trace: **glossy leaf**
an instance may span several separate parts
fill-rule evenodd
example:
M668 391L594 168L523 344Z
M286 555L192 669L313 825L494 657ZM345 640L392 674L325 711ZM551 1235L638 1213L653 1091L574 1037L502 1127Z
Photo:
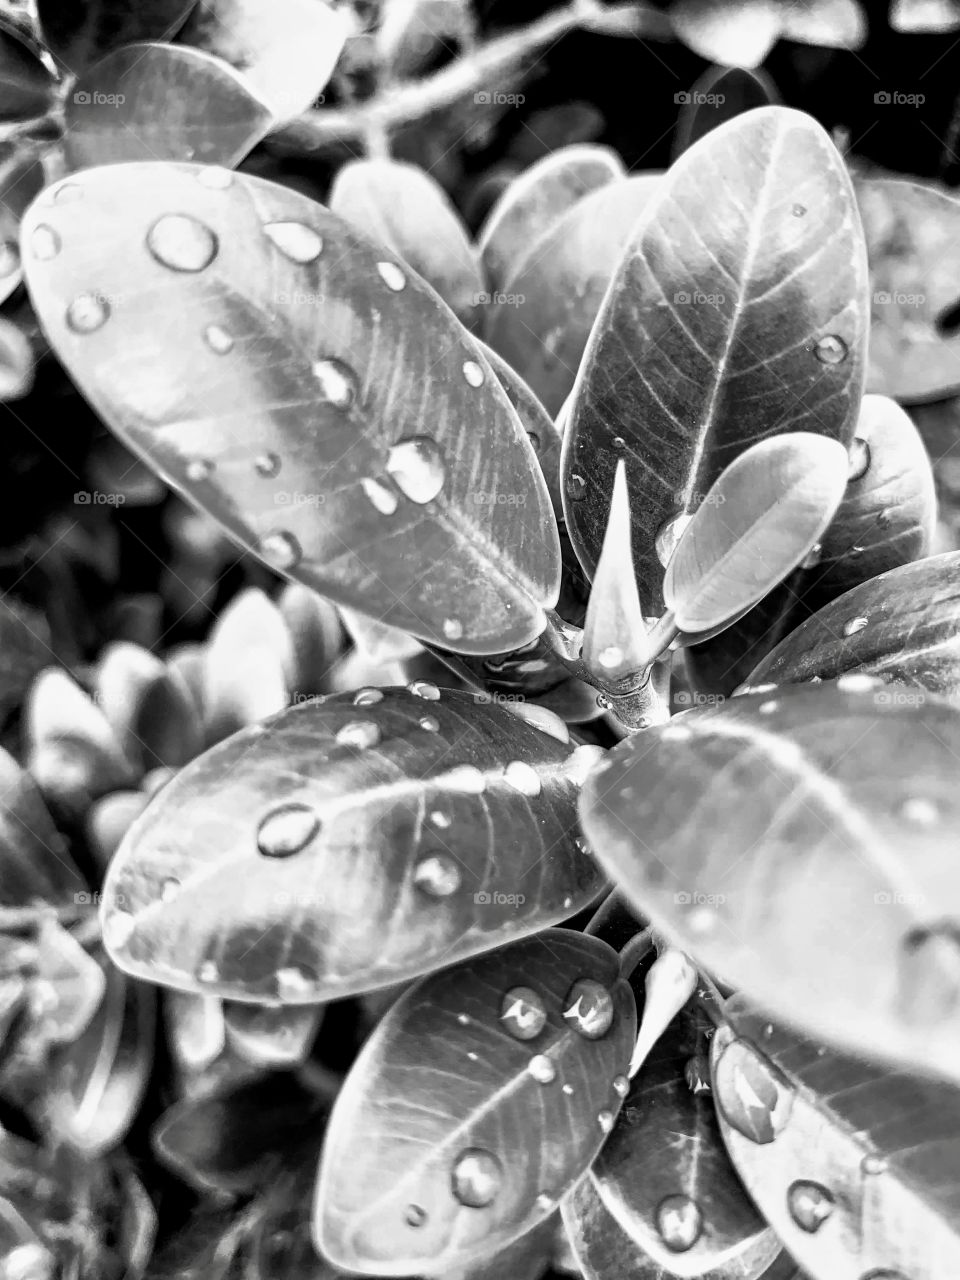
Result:
M103 970L71 933L51 918L44 918L38 931L35 963L30 990L31 1014L35 1025L31 1032L48 1044L73 1043L86 1030L102 1004L106 989L106 978Z
M44 43L68 73L76 76L105 53L134 42L171 40L184 22L197 0L87 0L65 3L61 0L37 0L36 7Z
M56 905L73 904L75 895L87 888L30 775L5 751L0 750L0 793L4 797L0 809L0 905L12 907L28 905L38 899Z
M441 186L428 173L413 165L392 160L365 159L351 161L338 171L326 202L332 211L360 231L401 258L436 290L463 323L473 327L484 298L484 281L478 257L460 217Z
M631 548L631 511L624 464L620 461L616 471L607 528L587 607L582 653L584 662L591 671L602 678L616 679L644 669L648 662L647 626L637 594Z
M750 68L759 66L779 38L831 48L857 49L866 39L866 17L858 0L803 0L784 6L773 0L676 0L669 12L678 38L706 60L726 65Z
M951 932L960 907L955 851L960 815L957 762L960 745L960 712L931 696L921 704L890 699L882 682L851 674L835 685L780 689L689 712L617 746L589 778L582 797L581 817L591 848L622 889L676 945L692 952L701 964L801 1027L867 1054L959 1079L955 1002L960 998L960 971L951 957Z
M288 584L279 597L277 603L290 635L292 648L288 681L293 702L326 691L329 671L345 643L344 630L335 606L313 591L298 584Z
M548 1216L597 1154L622 1104L614 1081L625 1069L635 1033L635 1006L628 983L619 978L616 952L596 939L557 929L428 977L402 996L366 1043L333 1109L324 1148L317 1191L315 1235L319 1250L342 1268L397 1276L444 1271L487 1256Z
M181 771L158 795L131 829L111 866L104 889L105 940L115 963L139 976L190 991L269 1003L311 1004L401 981L564 919L586 905L602 886L595 864L576 846L576 796L583 776L601 754L600 747L574 748L480 697L416 682L409 689L367 690L300 705L231 738Z
M647 173L609 183L581 198L565 215L553 222L529 248L501 288L502 297L487 323L488 342L526 379L550 413L556 415L572 389L594 319L637 219L655 191L660 174ZM602 238L596 235L598 225L605 229Z
M773 83L764 71L721 66L708 68L696 82L688 93L680 94L681 106L677 121L674 145L674 157L678 156L695 142L721 124L749 110L777 103L778 95Z
M936 1280L956 1273L960 1264L960 1212L956 1177L960 1150L960 1094L956 1087L897 1073L820 1046L768 1021L767 1017L735 996L727 1005L732 1025L719 1028L712 1044L713 1077L720 1123L730 1154L746 1186L785 1245L811 1276L842 1280L910 1276L912 1280Z
M51 258L33 257L27 270L32 298L58 354L95 407L127 444L273 566L334 600L458 652L495 652L529 642L540 632L558 591L559 547L548 495L517 417L479 351L432 291L322 207L283 187L194 165L111 165L69 179L83 199L65 204L54 186L36 203L25 221L26 245L41 226L51 228L64 247ZM464 579L476 584L466 607L461 587ZM491 500L502 491L516 495L513 505Z
M669 523L692 513L720 474L749 444L786 431L811 431L849 444L861 398L867 266L852 193L841 158L824 132L809 117L784 107L754 110L714 130L680 157L660 183L640 220L598 316L582 364L564 442L565 509L570 537L588 573L596 564L616 461L625 457L634 512L633 545L641 598L649 615L661 609L663 572L655 541Z
M478 246L487 280L495 291L503 287L536 242L586 195L623 177L626 172L617 154L609 148L587 144L560 147L532 165L511 183L491 209L478 235Z
M801 0L782 9L780 38L830 49L857 50L866 42L868 27L868 17L861 0Z
M191 160L234 167L264 136L273 122L270 113L240 74L223 60L197 50L162 44L135 44L114 50L79 78L65 105L65 152L71 169L122 162Z
M29 340L20 328L13 322L0 318L0 402L16 400L27 394L33 385L36 359Z

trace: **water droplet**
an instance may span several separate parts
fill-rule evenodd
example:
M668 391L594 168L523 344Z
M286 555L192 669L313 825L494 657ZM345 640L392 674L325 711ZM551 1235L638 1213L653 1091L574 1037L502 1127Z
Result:
M448 618L443 621L442 628L445 638L455 641L463 637L463 625L458 619Z
M591 979L580 979L572 985L565 1002L563 1016L578 1033L591 1040L602 1038L609 1031L614 1019L614 1003L610 992L600 983Z
M554 1200L548 1193L539 1193L536 1199L536 1206L537 1210L544 1213L548 1213L552 1211L554 1207Z
M181 882L177 879L172 877L165 880L161 887L161 899L165 902L172 901L179 893L181 889Z
M53 191L52 196L54 203L62 205L74 203L83 198L83 192L81 187L77 183L67 181Z
M451 856L441 853L436 853L425 857L418 862L413 877L415 886L428 895L437 898L447 897L459 890L461 883L461 875L459 867Z
M545 1005L541 997L529 987L520 986L509 989L504 996L501 1005L500 1020L511 1036L519 1041L528 1041L537 1037L542 1031L547 1021L547 1013Z
M66 320L68 327L76 333L85 334L91 333L102 327L110 315L110 307L104 298L92 293L81 293L74 298L67 309Z
M276 453L270 452L266 452L257 456L254 461L254 468L258 475L264 478L271 478L277 475L281 468L281 459Z
M529 703L510 703L509 710L520 719L564 744L570 744L570 735L568 727L559 715L549 709Z
M438 732L440 728L439 722L434 716L425 716L420 718L419 723L421 728L428 732Z
M404 1215L404 1219L409 1226L416 1228L423 1226L426 1222L427 1218L427 1213L422 1207L416 1204L409 1204L406 1208Z
M577 473L571 473L567 478L565 487L567 495L571 500L578 501L584 497L586 490L586 481L584 477Z
M394 514L399 504L399 497L395 490L382 481L374 478L363 478L360 483L367 498L370 502L381 514L388 515Z
M264 560L277 569L286 570L295 567L301 559L302 551L296 538L287 531L274 531L262 539L258 546L259 553Z
M546 1086L556 1080L556 1066L550 1057L540 1054L531 1058L528 1064L528 1072L536 1082Z
M457 1016L457 1021L459 1025L464 1026L469 1025L471 1020L468 1015L462 1013Z
M312 228L302 223L294 221L277 221L265 225L263 229L266 236L288 260L304 265L315 261L323 251L323 238Z
M508 764L504 771L504 778L508 785L521 794L530 798L536 797L540 794L542 787L541 779L535 770L529 765L521 761L513 761Z
M264 816L260 824L257 835L257 846L261 854L268 857L283 858L300 852L316 835L320 828L319 817L312 807L304 803L290 802L276 807Z
M878 678L863 672L849 672L840 676L837 682L838 691L849 693L860 693L871 692L882 686L884 682ZM867 620L863 620L865 625Z
M3 1261L0 1265L0 1280L55 1280L63 1273L54 1254L38 1242L28 1242L9 1249L4 1255Z
M229 353L233 349L234 340L228 331L216 324L211 324L204 329L203 336L207 345L215 354L222 355Z
M486 788L486 779L483 773L475 766L466 765L453 768L444 776L448 789L478 795L483 794Z
M295 967L286 967L278 970L276 974L277 992L281 999L297 1001L314 992L315 987L306 973Z
M484 372L481 366L477 363L473 361L468 361L463 364L463 374L468 384L474 388L478 388L482 386L484 382Z
M871 464L871 453L869 443L860 437L856 437L851 445L849 453L848 481L853 482L860 480L865 474Z
M624 438L619 436L614 437L612 443L615 450L622 451L626 446L626 442Z
M566 1095L571 1097L574 1093L574 1088L569 1084L564 1084L562 1087L562 1092Z
M411 683L408 687L408 691L412 694L422 699L430 701L439 701L441 695L438 687L430 682L419 680Z
M838 336L833 334L822 337L816 344L814 350L817 359L822 363L830 365L838 365L846 359L848 352L847 344Z
M769 700L760 704L757 709L759 715L770 715L776 712L780 704L775 700Z
M903 1271L886 1268L872 1270L864 1275L860 1280L911 1280Z
M386 261L377 262L377 270L382 280L391 291L399 293L406 287L406 276L399 266L394 263Z
M909 797L900 805L899 814L904 820L919 827L933 827L940 821L940 813L936 804L930 799L923 797Z
M20 265L20 257L18 245L13 241L2 241L0 245L0 277L6 277L17 271Z
M214 259L218 251L218 241L214 231L197 219L187 214L167 214L157 220L147 233L147 246L154 258L163 265L180 272L194 273L204 270Z
M357 377L353 370L341 361L330 359L323 359L313 364L313 373L318 383L321 396L328 403L341 410L346 410L354 403L358 390Z
M446 468L440 448L431 438L423 436L416 436L402 440L390 448L385 469L393 478L397 486L410 501L423 505L435 499L442 491L446 478Z
M209 479L215 469L212 460L201 458L194 458L187 463L185 470L186 478L192 483L199 483Z
M379 727L372 721L357 720L346 723L336 734L336 742L340 745L362 750L377 746L382 738Z
M233 175L229 170L218 166L202 166L197 175L197 181L208 189L219 190L227 189L232 185Z
M121 948L125 946L135 931L135 923L133 915L125 911L119 910L108 915L105 920L103 933L105 942L109 948Z
M805 1180L799 1180L792 1183L787 1192L787 1205L791 1218L800 1229L810 1234L816 1233L833 1212L836 1203L831 1193L818 1183Z
M661 1201L656 1210L657 1229L665 1245L673 1252L685 1252L692 1248L700 1238L703 1227L702 1213L696 1202L688 1196L681 1194L675 1194L667 1197Z
M866 1176L876 1176L885 1173L888 1167L888 1162L884 1157L874 1154L867 1154L861 1161L861 1172Z
M749 1140L761 1145L773 1142L790 1118L794 1095L789 1083L773 1065L744 1040L734 1039L720 1054L714 1074L714 1086L718 1108L730 1125Z
M606 1109L599 1112L597 1118L599 1124L602 1131L607 1134L611 1132L614 1126L615 1118L611 1111Z
M613 1087L616 1094L621 1098L626 1098L629 1092L630 1086L628 1078L623 1075L618 1075L613 1082Z
M868 620L866 617L859 616L847 621L842 628L844 637L850 637L858 633L868 626Z
M805 215L807 211L806 206L796 202L792 207L792 215L796 217L801 217Z
M541 441L539 436L537 433L528 431L527 434L528 439L534 451L539 454L541 446Z
M381 689L373 688L363 688L354 695L353 701L353 705L358 706L370 706L375 705L383 701L384 694Z
M441 811L433 811L430 815L430 821L439 829L444 830L450 828L450 820L449 816ZM433 717L428 717L424 718L433 721Z
M591 772L596 768L605 757L606 753L604 749L594 744L583 744L575 749L565 763L564 769L568 777L577 785L582 785Z
M624 661L624 653L621 647L615 645L606 647L598 654L598 661L600 666L608 670L616 668L622 665Z
M662 525L655 538L655 549L661 565L665 567L671 559L684 532L690 523L693 517L685 513L680 513L667 521Z
M823 547L821 543L815 543L801 562L801 569L810 570L817 567L821 560Z
M57 231L45 224L40 224L33 231L30 242L33 255L37 260L48 261L57 256L61 248L61 241Z
M205 984L214 983L218 981L220 976L219 969L215 961L211 959L206 959L198 967L196 974L198 981Z
M496 1197L502 1184L502 1168L500 1162L491 1152L478 1148L468 1148L459 1155L452 1169L452 1184L453 1194L460 1203L468 1207L482 1208L488 1206Z

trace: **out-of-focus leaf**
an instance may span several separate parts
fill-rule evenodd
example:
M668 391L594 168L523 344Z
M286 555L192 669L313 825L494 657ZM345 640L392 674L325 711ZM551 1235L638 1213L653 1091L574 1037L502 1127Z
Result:
M709 67L687 93L680 94L681 107L677 121L674 145L674 157L678 156L695 142L712 130L732 118L754 108L776 104L779 100L775 85L765 72L737 67Z
M960 29L960 4L955 0L891 0L889 15L889 23L892 30L902 33L913 34L941 34Z
M960 388L960 335L956 312L960 301L960 200L943 190L913 182L883 178L863 178L856 183L856 194L869 254L872 308L867 385L870 390L908 403L936 399Z
M29 392L34 381L35 356L29 340L17 324L0 316L0 402L13 401L21 398Z
M344 646L344 631L335 606L312 590L299 584L288 584L279 597L277 603L290 635L292 647L288 680L292 702L327 691L329 672L337 656Z
M149 1195L134 1170L125 1160L115 1158L112 1170L117 1185L119 1204L117 1215L118 1220L107 1238L115 1238L118 1242L118 1250L125 1266L122 1280L142 1280L152 1255L157 1229L157 1215Z
M596 938L553 930L424 979L399 999L365 1045L331 1114L317 1188L315 1235L320 1251L346 1269L403 1275L459 1267L486 1256L555 1211L558 1201L591 1163L613 1125L622 1102L622 1078L637 1024L630 986L618 976L617 953Z
M327 201L330 210L399 257L431 285L465 325L475 327L485 287L478 256L458 213L442 188L428 173L413 165L387 159L352 160L338 171Z
M781 8L781 38L805 44L831 49L855 50L863 45L867 36L867 15L860 0L798 0L798 2Z
M365 690L306 703L238 734L186 767L158 795L131 829L111 866L104 891L105 942L118 965L139 976L198 993L270 1003L309 1004L396 983L565 919L589 903L602 886L596 867L576 844L576 798L584 774L602 753L599 747L574 748L493 703L418 680L407 689Z
M717 478L747 446L782 432L809 431L850 443L861 398L866 327L866 261L851 187L841 157L822 129L810 117L786 108L767 106L718 127L683 154L659 183L639 222L591 333L563 441L564 501L570 538L588 574L597 563L617 460L625 458L633 511L633 547L641 599L647 616L661 612L663 571L656 544L696 509ZM709 210L702 197L710 189Z
M0 19L0 122L13 124L46 114L53 105L56 85L53 76L40 57L41 50L17 23L3 15Z
M14 141L0 142L0 301L6 300L22 279L19 239L19 226L24 211L43 187L45 180L41 152L34 145ZM0 26L0 40L4 30Z
M189 1072L201 1072L211 1065L223 1052L226 1042L225 1019L222 1002L215 998L194 995L178 991L165 991L164 996L164 1009L167 1034L174 1057L180 1066Z
M224 1023L228 1039L238 1053L252 1065L275 1068L296 1066L306 1058L323 1017L323 1006L309 1005L292 1008L274 1008L258 1005L229 1002L224 1006Z
M94 443L88 462L89 474L97 489L106 494L115 494L122 497L123 505L136 507L154 506L162 502L168 492L167 488L155 473L139 458L134 455L113 436L106 434Z
M528 250L500 290L500 298L488 322L488 341L529 383L550 413L556 415L572 389L593 322L635 224L659 183L659 173L645 173L619 181L613 181L586 195L547 228ZM596 235L598 225L604 227L604 236Z
M0 610L0 724L5 723L10 714L20 707L32 681L50 662L52 650L49 625L43 613L19 602L13 596L5 595Z
M292 119L310 107L325 88L334 70L352 25L346 11L315 0L272 0L266 5L259 0L203 0L194 9L178 37L179 44L194 46L215 55L237 68L269 108L277 123Z
M763 61L779 37L781 26L781 7L776 0L674 0L670 10L671 20L678 39L707 61L727 66L756 67Z
M75 895L87 887L56 828L31 777L6 751L0 750L0 794L4 798L0 810L0 905L13 907L28 905L38 899L57 905L72 903Z
M47 1043L72 1043L84 1033L102 1004L106 990L106 978L103 969L76 940L70 932L59 925L55 919L43 919L37 939L36 967L30 990L31 1011L37 1032Z
M448 61L458 49L462 50L472 44L476 33L476 21L471 0L386 0L382 7L380 23L376 36L376 47L380 59L390 75L397 79L413 78L428 69L433 60L441 56Z
M625 170L619 157L610 148L588 144L560 147L532 165L511 183L490 211L478 235L478 246L487 280L494 292L501 290L532 247L564 214L586 195L624 176Z
M256 97L242 76L224 61L199 50L165 44L139 44L116 49L79 78L65 105L65 154L72 170L120 162L189 160L233 167L262 139L273 121L266 106Z
M26 269L34 302L61 360L110 426L163 475L271 565L345 605L456 651L487 653L527 643L541 632L559 590L559 546L548 494L517 416L475 344L431 291L384 250L379 250L322 207L281 186L200 166L131 164L83 171L68 181L84 199L64 204L61 184L44 193L25 219L26 244L45 226L64 246L50 258L32 256ZM480 494L514 493L514 504L477 501ZM125 359L118 364L114 349L122 327ZM476 586L467 598L460 589L466 579Z
M78 75L88 66L109 51L139 41L169 41L182 26L197 0L88 0L66 3L61 0L36 0L36 7L44 43L69 74Z
M194 757L202 747L201 726L188 691L160 659L137 645L120 642L107 647L102 654L96 679L99 706L111 724L128 757L138 762L144 771L169 766L178 767Z
M130 825L147 804L149 797L141 791L125 790L112 793L101 798L92 805L87 816L85 826L89 845L101 872L105 870Z
M960 911L960 889L954 853L960 821L960 791L957 787L960 711L929 695L922 704L890 699L883 683L857 674L817 688L785 688L695 710L618 745L586 781L580 814L590 846L620 887L666 936L715 973L799 1026L869 1055L958 1079L960 972L951 941Z
M280 711L286 706L288 698L287 675L292 663L292 642L282 615L276 605L259 589L249 588L236 596L219 617L211 633L204 654L204 716L208 742L216 742L245 727Z
M776 1233L810 1275L840 1280L909 1276L913 1280L940 1280L960 1269L960 1211L958 1207L957 1172L960 1149L960 1092L956 1087L893 1072L819 1046L775 1025L737 996L727 1003L731 1025L719 1028L712 1043L713 1082L723 1135L738 1171Z

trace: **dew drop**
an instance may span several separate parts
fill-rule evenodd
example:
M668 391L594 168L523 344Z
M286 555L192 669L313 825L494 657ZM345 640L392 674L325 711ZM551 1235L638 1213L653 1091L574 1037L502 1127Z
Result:
M626 1098L629 1092L630 1086L628 1078L623 1075L619 1075L614 1078L613 1087L616 1094L621 1098Z
M821 543L815 543L801 562L801 569L810 570L815 568L820 564L823 549Z
M478 388L482 386L484 382L484 372L481 366L477 363L473 361L468 361L463 364L463 374L465 379L470 386L474 388Z
M264 816L260 824L257 835L257 847L263 856L278 858L288 857L301 851L317 834L320 828L319 816L311 806L296 801L277 806Z
M871 464L871 453L869 443L860 437L856 437L851 445L849 453L848 481L853 482L860 480L865 474Z
M448 829L451 825L449 816L441 811L433 811L430 815L430 821L438 828L442 830ZM424 718L433 721L433 717L428 717Z
M554 1207L554 1199L546 1193L540 1193L536 1198L536 1207L538 1211L545 1213L551 1212Z
M721 1052L714 1073L714 1089L718 1106L723 1116L734 1129L752 1142L763 1145L773 1142L789 1120L794 1098L790 1085L774 1066L744 1041L735 1039Z
M470 1024L470 1019L468 1015L462 1013L457 1016L457 1020L458 1024L462 1026L466 1026Z
M565 1002L563 1017L578 1033L590 1040L600 1039L609 1031L614 1019L614 1003L610 992L600 983L591 979L580 979L572 985Z
M448 897L457 891L461 884L460 868L451 856L441 853L435 853L427 856L420 860L415 869L413 880L416 887L429 896L437 898Z
M597 1119L601 1129L605 1134L609 1134L613 1130L615 1119L613 1113L609 1110L603 1109L598 1114Z
M200 483L208 479L214 471L214 465L211 460L202 458L193 458L186 464L185 473L188 480L192 483Z
M822 363L830 365L838 365L846 359L848 352L847 344L838 336L833 334L822 337L816 344L814 350L817 359Z
M404 1215L404 1220L411 1227L418 1228L424 1225L427 1219L427 1214L425 1210L422 1206L415 1204L409 1204L406 1208Z
M203 166L197 174L197 181L206 188L216 190L226 190L232 185L233 177L232 173L228 170L218 166Z
M319 257L323 249L323 238L312 228L302 223L294 221L278 221L263 225L264 233L280 252L291 261L303 265L313 262Z
M868 618L859 616L847 621L844 625L842 630L845 637L851 637L866 628L868 624Z
M881 1156L874 1154L867 1154L861 1161L861 1172L866 1176L876 1176L885 1173L888 1167L888 1163L886 1159Z
M422 699L429 701L440 701L440 690L436 685L426 681L414 681L408 687L408 691L412 694Z
M157 220L147 234L147 247L155 259L164 266L179 272L194 273L204 270L214 259L218 250L218 241L214 231L197 219L187 214L167 214Z
M446 478L446 468L440 448L433 440L425 436L415 436L402 440L391 447L387 458L386 469L402 493L412 502L423 505L435 499L442 491Z
M377 270L382 280L391 291L399 293L405 288L407 282L404 272L394 263L387 261L377 262Z
M378 704L383 701L384 696L381 689L368 687L360 690L354 695L353 701L353 705L358 706L372 706Z
M18 245L13 241L2 241L0 245L0 277L6 277L17 271L20 265L20 257Z
M509 703L509 709L515 716L564 744L570 744L570 734L567 726L560 716L547 708L528 703L518 703Z
M792 207L791 213L795 217L801 217L805 215L807 211L806 206L796 202Z
M419 724L422 729L428 732L438 732L440 728L439 722L434 716L424 716L419 719Z
M626 446L626 442L624 438L619 436L613 438L612 445L618 451L624 450Z
M76 182L65 182L53 191L52 198L55 203L59 205L74 203L83 198L83 192L81 187Z
M293 568L299 563L302 553L299 543L293 535L285 531L275 531L263 537L258 546L259 555L268 563L277 569L286 570Z
M301 1000L315 990L314 985L306 974L301 970L295 967L286 967L278 970L276 974L277 992L282 999L293 1000Z
M541 793L542 785L539 775L530 765L520 761L512 761L505 767L504 778L508 785L521 794L530 798L536 797Z
M468 1148L459 1155L452 1169L452 1192L460 1203L468 1207L480 1208L488 1206L496 1197L502 1184L502 1168L500 1162L491 1152L478 1148Z
M678 1253L685 1252L692 1248L700 1238L703 1227L702 1213L696 1202L688 1196L681 1194L675 1194L667 1197L661 1201L656 1210L657 1229L665 1245L672 1251Z
M546 1085L554 1082L556 1078L556 1066L550 1057L540 1054L530 1058L527 1069L529 1074L539 1084Z
M616 668L622 665L624 661L624 653L621 647L615 645L606 647L599 652L598 659L599 665L608 670Z
M685 513L680 513L664 523L656 535L655 540L655 549L661 565L665 567L671 559L684 532L690 523L693 517Z
M104 325L110 314L110 307L104 298L92 293L81 293L75 297L69 305L66 315L66 323L72 331L82 334L92 333Z
M900 816L905 820L915 826L928 828L936 825L940 819L940 813L936 803L924 797L908 797L901 805L899 809Z
M567 478L565 487L567 496L572 500L577 501L581 500L585 496L586 488L586 481L583 476L577 473L571 473Z
M53 259L61 250L61 241L59 235L54 229L45 224L40 224L33 231L30 242L33 255L37 260L46 261Z
M362 479L360 483L365 495L376 510L385 515L393 515L397 509L399 502L399 498L395 490L382 481L367 477Z
M545 1005L538 993L528 987L518 986L506 991L501 1004L500 1020L510 1035L519 1041L528 1041L537 1037L545 1027L547 1020L547 1013Z
M179 893L181 889L181 882L177 879L172 877L165 880L161 887L161 897L162 901L167 902L172 901Z
M832 1213L835 1206L834 1198L828 1190L816 1182L804 1180L797 1180L790 1185L787 1195L787 1207L793 1221L803 1231L810 1234L816 1233Z
M109 948L122 948L127 944L135 931L135 923L133 915L125 911L116 911L106 917L104 925L104 940Z
M215 983L219 980L220 974L219 969L215 961L208 959L202 962L198 967L196 974L198 981L205 984Z
M382 738L379 727L372 721L357 720L346 723L336 734L336 742L340 745L362 750L377 746Z
M463 625L459 620L452 618L443 620L442 629L445 638L454 641L459 640L463 635Z
M0 1280L55 1280L62 1274L61 1269L54 1254L38 1242L30 1242L10 1248L4 1255L3 1261L0 1265Z
M204 329L203 336L207 345L215 354L222 355L229 353L233 349L234 340L228 331L216 324L211 324Z
M533 432L527 432L528 439L534 451L539 454L541 446L541 441L539 435Z
M271 478L277 475L281 468L281 459L276 453L270 452L265 452L257 456L254 461L254 468L257 474L264 478Z
M776 700L767 700L759 705L757 709L759 715L769 715L773 714L778 710L779 704Z
M573 1096L574 1092L574 1088L569 1084L564 1084L562 1087L562 1091L565 1095L569 1096Z
M359 389L356 374L343 362L332 359L322 359L313 364L313 373L317 381L322 398L328 403L341 410L346 410L354 403Z
M565 763L565 771L568 777L577 785L582 785L591 772L596 768L605 757L606 753L604 749L594 744L583 744L575 749Z

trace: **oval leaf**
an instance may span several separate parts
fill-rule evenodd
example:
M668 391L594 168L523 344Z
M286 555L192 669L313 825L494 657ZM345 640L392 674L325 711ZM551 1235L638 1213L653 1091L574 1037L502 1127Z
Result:
M196 165L119 165L83 172L68 180L84 199L57 204L57 186L35 203L25 222L26 246L44 226L27 270L34 303L59 355L97 410L126 443L272 565L331 598L417 636L462 652L496 652L527 643L540 633L558 592L560 561L555 521L533 453L515 413L475 344L429 287L318 204L281 186ZM478 492L495 495L501 487L523 497L515 504L476 501ZM64 248L44 258L50 230ZM466 579L476 584L466 606L461 588Z
M27 906L39 899L55 905L73 904L87 887L53 821L31 777L7 752L0 749L0 793L4 797L0 813L0 905L7 907Z
M171 39L187 18L197 0L78 0L66 4L61 0L36 0L36 9L45 45L71 75L76 75L107 52L133 42Z
M618 976L617 954L600 940L556 929L424 979L400 998L364 1046L332 1111L317 1186L315 1236L319 1250L339 1267L396 1276L441 1272L488 1256L549 1215L598 1153L623 1101L613 1082L626 1068L637 1025L630 986Z
M675 0L670 15L677 38L707 61L730 66L755 67L762 63L779 37L781 28L781 6L774 0Z
M738 115L752 109L777 103L778 95L773 83L764 71L733 67L709 67L688 92L675 95L681 106L677 121L674 148L675 157L715 128Z

